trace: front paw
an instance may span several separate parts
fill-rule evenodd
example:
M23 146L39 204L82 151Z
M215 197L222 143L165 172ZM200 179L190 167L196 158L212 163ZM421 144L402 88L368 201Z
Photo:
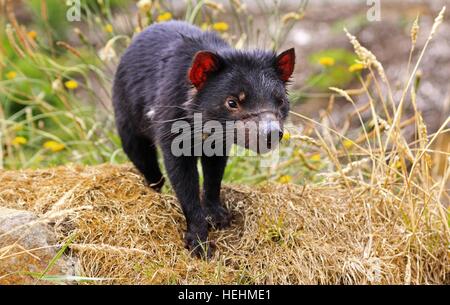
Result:
M225 229L229 227L230 227L231 221L231 216L230 214L225 208L218 204L219 205L217 205L213 207L206 207L205 210L207 216L206 217L206 221L207 219L209 225L216 229Z
M207 234L194 232L187 231L185 235L185 247L190 251L192 256L203 259L210 259L212 256L212 245L207 239Z

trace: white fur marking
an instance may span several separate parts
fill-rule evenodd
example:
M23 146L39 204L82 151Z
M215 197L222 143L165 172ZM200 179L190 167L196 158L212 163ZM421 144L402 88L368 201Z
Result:
M147 112L146 116L150 119L152 119L155 113L155 110L153 109L149 109L151 110Z

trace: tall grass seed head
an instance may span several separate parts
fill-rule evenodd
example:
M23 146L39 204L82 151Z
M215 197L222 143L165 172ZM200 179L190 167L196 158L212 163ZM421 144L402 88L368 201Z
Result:
M138 8L142 13L146 13L150 11L152 7L152 1L150 0L141 0L136 4Z
M100 59L105 62L109 62L116 58L117 56L117 55L113 47L113 44L114 40L110 40L106 45L105 47L100 50L98 54Z
M284 15L283 15L281 19L283 24L286 24L290 22L291 21L296 21L300 20L303 16L300 14L296 12L291 12Z
M237 12L238 13L242 13L246 11L246 4L243 3L239 0L231 0L231 4L233 5Z
M348 92L342 89L334 87L329 87L329 89L335 92L336 92L346 99L348 101L353 104L354 102L348 93Z
M443 21L445 12L446 11L446 7L444 6L441 10L439 14L435 19L432 27L429 39L431 39L437 31L437 30Z
M354 50L359 59L365 66L366 67L374 66L383 82L387 83L387 78L383 67L372 52L367 49L360 44L356 37L351 34L346 30L348 29L344 29L345 32L350 41L354 48Z
M411 37L412 45L415 45L417 41L417 38L419 30L419 16L417 16L412 26L410 35Z
M223 4L208 0L206 0L205 3L206 6L213 10L215 10L221 12L225 12Z

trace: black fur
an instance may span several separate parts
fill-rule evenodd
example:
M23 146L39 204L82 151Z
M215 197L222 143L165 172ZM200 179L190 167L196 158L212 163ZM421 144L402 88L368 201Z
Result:
M171 142L175 135L170 133L171 125L176 120L191 120L194 112L201 112L204 120L214 119L223 122L227 120L252 119L262 111L268 111L274 114L282 123L288 114L289 106L286 95L285 82L280 79L280 72L277 67L277 58L276 53L258 50L252 51L239 51L232 48L214 32L203 32L198 28L183 22L174 21L165 23L152 25L136 37L122 58L117 70L113 90L113 99L117 128L122 141L123 148L130 159L152 187L158 190L163 186L164 180L157 161L157 145L161 148L167 173L187 221L186 244L196 255L211 255L210 249L205 253L202 244L207 245L208 229L208 218L216 228L226 228L230 223L230 215L220 202L221 181L227 160L226 156L201 157L204 178L203 197L199 193L199 179L197 169L198 157L174 157L171 152ZM188 77L189 71L196 53L205 50L213 52L219 60L219 69L210 75L203 87L195 91L192 101L189 101L193 86ZM226 109L224 103L228 96L238 96L241 91L246 93L246 101L239 113L232 113ZM151 110L155 113L151 119L145 115Z

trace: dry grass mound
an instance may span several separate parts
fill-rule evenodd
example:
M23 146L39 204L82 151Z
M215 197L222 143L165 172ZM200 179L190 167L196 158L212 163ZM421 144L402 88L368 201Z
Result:
M217 247L214 258L208 262L192 258L184 247L182 240L185 223L175 197L169 194L157 194L145 186L141 177L129 166L102 165L94 167L62 167L45 170L8 171L0 172L0 206L33 211L50 224L59 238L59 247L72 237L65 255L72 256L77 260L76 275L101 280L88 283L237 283L301 284L332 283L358 284L375 283L448 283L450 275L448 237L438 216L427 218L425 223L414 227L414 232L397 204L386 204L386 196L361 191L357 196L343 184L336 183L317 186L306 186L269 184L258 187L228 186L223 189L224 202L234 215L231 229L211 232ZM18 255L32 255L32 250ZM438 207L429 204L427 208L432 210Z

